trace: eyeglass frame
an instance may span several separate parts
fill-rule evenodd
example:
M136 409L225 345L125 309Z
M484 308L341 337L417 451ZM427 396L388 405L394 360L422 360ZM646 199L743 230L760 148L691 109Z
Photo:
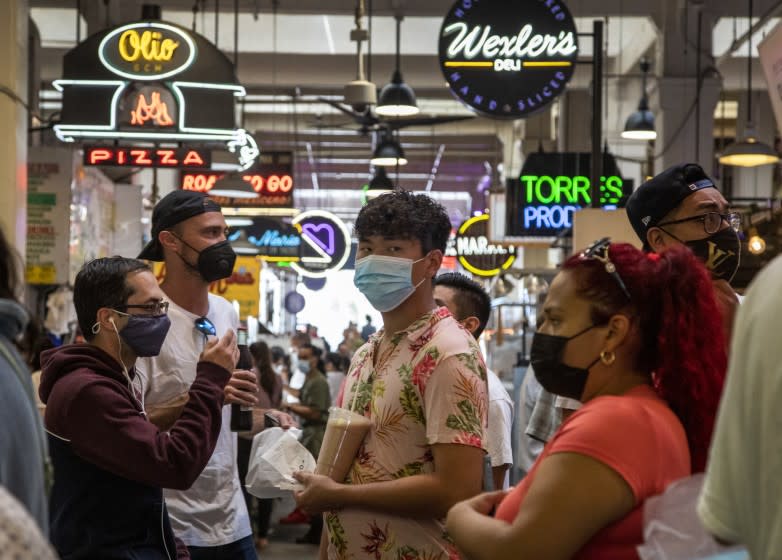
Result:
M703 226L704 232L708 235L712 235L722 230L722 223L724 220L734 232L739 232L741 229L741 216L739 212L729 212L724 214L716 211L711 211L695 216L656 224L652 227L659 227L684 223L692 221L701 221ZM714 231L708 231L706 224L706 217L715 214L720 215L719 227Z
M217 331L215 325L205 315L194 320L194 328L203 335L206 340L210 336L217 336Z
M114 310L122 313L132 308L137 309L143 309L152 311L156 310L159 312L147 313L142 315L154 316L167 315L170 303L164 300L158 302L145 304L127 304L118 306L113 308Z
M632 301L631 295L624 282L618 272L615 265L610 260L608 252L611 242L610 237L605 237L594 242L587 248L578 255L582 259L596 260L603 263L605 271L613 277L619 287L626 296L628 300ZM600 256L598 252L604 253Z

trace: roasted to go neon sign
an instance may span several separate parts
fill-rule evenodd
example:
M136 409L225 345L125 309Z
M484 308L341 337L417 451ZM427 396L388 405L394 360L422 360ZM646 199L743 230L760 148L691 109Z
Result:
M97 166L114 166L172 168L201 168L211 165L211 155L210 151L185 148L136 148L91 146L84 148L84 156L83 161L84 165Z
M195 42L184 30L161 22L139 22L126 25L113 30L104 37L99 46L99 57L103 65L115 74L133 80L160 80L179 74L192 65L197 55Z
M249 173L242 174L242 179L251 185L254 191L260 194L269 194L274 195L291 193L293 187L293 179L291 175L287 174L268 174L268 175ZM223 175L216 173L185 173L182 178L182 189L203 192L209 192Z

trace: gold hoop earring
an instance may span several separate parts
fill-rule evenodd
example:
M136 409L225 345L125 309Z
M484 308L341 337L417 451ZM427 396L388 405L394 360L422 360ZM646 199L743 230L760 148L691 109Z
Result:
M607 366L611 366L615 362L616 356L614 352L610 351L601 351L600 355L600 359L603 364Z

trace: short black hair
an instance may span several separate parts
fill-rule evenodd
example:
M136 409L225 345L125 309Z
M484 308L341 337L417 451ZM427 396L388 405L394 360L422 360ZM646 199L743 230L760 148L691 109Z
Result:
M403 190L395 190L383 194L369 201L360 211L355 223L355 232L360 241L376 235L388 239L419 240L424 254L434 249L445 253L447 241L452 228L450 220L444 207L425 194L416 194Z
M127 278L129 274L144 270L151 271L148 265L141 260L116 256L92 260L85 264L77 274L74 285L74 302L79 326L83 335L87 341L91 341L95 336L91 329L96 321L97 313L100 308L116 308L126 304L133 291L127 283Z
M489 295L479 283L458 272L450 272L436 276L434 280L434 286L443 286L456 290L459 296L455 303L457 308L456 318L461 321L470 316L476 316L479 321L479 326L474 335L476 339L480 337L488 322L491 312L491 301Z

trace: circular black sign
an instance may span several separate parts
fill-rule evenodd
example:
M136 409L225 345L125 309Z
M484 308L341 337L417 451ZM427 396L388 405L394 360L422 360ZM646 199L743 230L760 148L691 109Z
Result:
M544 108L563 92L573 73L578 54L578 39L574 21L566 6L556 0L457 0L443 21L439 39L439 56L441 69L453 94L472 109L490 118L511 119L523 118Z

